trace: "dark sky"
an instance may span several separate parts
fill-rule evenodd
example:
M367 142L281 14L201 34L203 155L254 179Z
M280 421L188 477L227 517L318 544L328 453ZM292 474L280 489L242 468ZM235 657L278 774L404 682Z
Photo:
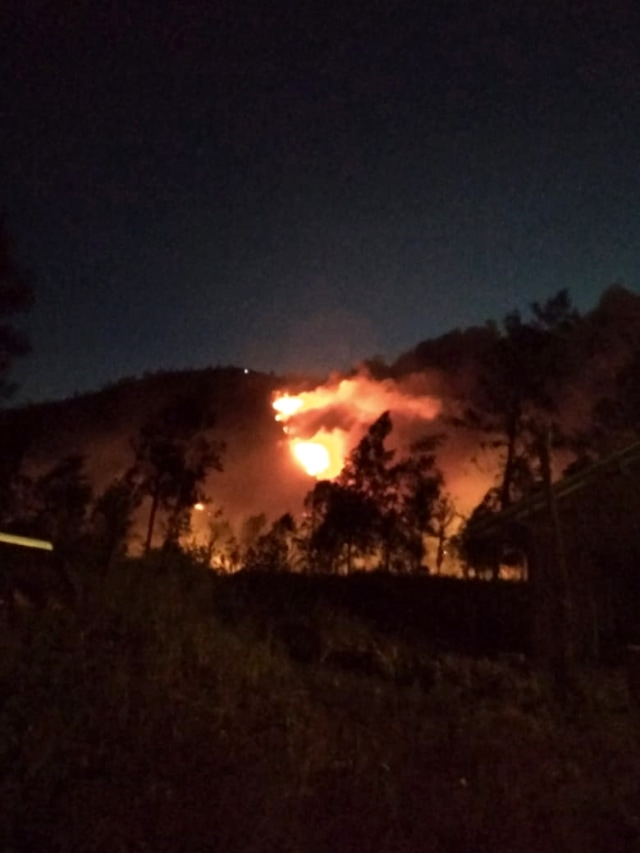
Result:
M228 364L280 371L339 368L373 354L391 355L456 326L478 323L568 286L581 309L592 307L603 288L617 280L636 290L640 265L640 16L637 2L464 2L326 2L319 4L214 0L7 1L1 13L0 198L21 261L31 269L37 282L37 305L28 320L35 352L18 370L23 399L56 398L149 370Z

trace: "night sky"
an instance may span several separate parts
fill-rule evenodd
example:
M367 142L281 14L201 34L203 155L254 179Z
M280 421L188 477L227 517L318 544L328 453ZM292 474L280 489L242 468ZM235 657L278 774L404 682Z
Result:
M223 0L84 0L7 0L1 13L0 199L19 259L35 275L37 304L27 321L35 352L15 373L22 386L19 401L61 397L150 370L229 364L278 371L339 369L376 354L391 358L423 339L495 317L568 286L581 309L591 308L604 288L615 281L637 290L640 280L640 4L633 2L451 2L324 2L315 9L303 2L257 4Z

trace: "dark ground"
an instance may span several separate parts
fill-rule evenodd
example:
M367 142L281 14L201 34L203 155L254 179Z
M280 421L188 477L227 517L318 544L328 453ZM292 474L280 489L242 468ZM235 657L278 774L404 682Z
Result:
M243 578L218 580L202 570L156 560L151 564L131 562L117 566L102 584L80 571L82 594L78 609L21 613L14 624L0 623L0 849L15 851L299 851L424 851L436 853L482 853L486 851L631 851L640 849L640 719L621 670L581 672L566 706L557 706L543 679L530 671L523 656L504 653L495 640L515 636L518 621L496 616L503 611L516 613L521 590L504 586L504 599L491 617L504 633L480 630L483 589L472 587L461 611L446 583L429 609L412 579ZM446 650L432 632L419 630L424 606L433 625L465 624L459 649ZM470 638L493 637L493 650L481 641L475 657L463 651ZM395 619L405 602L412 602L405 624ZM363 605L359 615L344 603Z

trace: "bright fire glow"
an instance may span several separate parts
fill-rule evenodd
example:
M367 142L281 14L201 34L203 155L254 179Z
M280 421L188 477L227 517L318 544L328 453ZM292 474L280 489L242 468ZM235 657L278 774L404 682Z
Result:
M293 444L293 452L296 458L302 465L306 471L311 476L317 476L325 472L330 466L330 456L328 450L321 443L312 441L295 441Z
M295 397L285 394L276 399L273 403L273 407L278 413L275 419L279 421L288 419L290 417L303 407L304 403L300 397Z

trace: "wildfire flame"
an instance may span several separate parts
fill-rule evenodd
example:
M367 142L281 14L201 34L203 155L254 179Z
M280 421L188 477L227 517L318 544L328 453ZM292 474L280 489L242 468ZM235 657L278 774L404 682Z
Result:
M295 394L284 389L274 396L273 407L294 460L311 477L332 479L338 476L350 451L357 445L373 422L385 411L391 412L394 428L390 439L392 447L401 454L408 452L413 442L424 436L429 424L436 421L443 411L447 390L446 382L436 373L411 374L399 380L392 379L376 380L367 373L361 372L349 377L334 377L313 389ZM447 488L461 512L468 512L476 505L493 481L493 468L488 467L486 472L479 471L475 460L476 442L467 432L448 429L448 439L438 450L438 465L444 475ZM440 431L441 421L431 432Z
M409 393L392 380L375 381L369 375L361 375L339 379L295 395L284 391L277 394L273 402L276 420L282 424L295 459L310 476L331 479L339 474L349 451L356 445L371 424L386 410L391 411L393 417L404 423L430 421L439 414L441 407L440 400L417 390Z
M301 397L296 397L285 394L275 399L273 403L273 408L279 413L275 416L277 421L282 421L286 420L298 411L305 404Z
M319 442L309 441L297 441L293 443L293 452L296 458L302 465L306 471L311 476L318 476L327 470L330 465L330 458L328 450Z
M316 477L332 478L338 475L343 466L345 449L344 437L338 433L320 430L308 438L302 438L296 435L296 430L288 421L297 413L314 408L303 396L293 396L285 393L276 397L272 404L277 413L275 419L283 424L283 432L290 438L290 445L293 455L309 476Z

